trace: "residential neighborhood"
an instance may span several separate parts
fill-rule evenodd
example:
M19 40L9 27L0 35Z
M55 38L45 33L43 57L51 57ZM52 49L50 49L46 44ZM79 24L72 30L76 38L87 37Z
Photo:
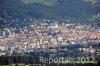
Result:
M80 24L66 23L62 22L60 23L56 21L53 23L52 23L45 22L50 20L45 20L45 19L40 21L38 20L33 20L38 23L32 23L30 27L25 26L25 27L19 29L18 33L16 32L17 30L17 28L6 28L2 30L0 28L0 50L5 53L6 56L6 52L7 53L11 53L10 55L13 54L14 51L17 51L19 53L30 52L35 50L32 49L36 48L41 49L53 48L57 48L59 46L65 46L63 45L67 46L80 44L78 45L88 45L88 48L85 47L79 48L80 51L83 50L87 52L91 49L91 53L94 53L100 49L97 48L99 43L100 43L100 30L99 26L97 29L95 26L93 28L92 25ZM96 46L94 49L93 46ZM30 19L31 21L34 19ZM17 20L13 20L11 21L15 21ZM91 47L90 45L91 42ZM69 21L68 19L67 21ZM1 55L1 51L0 53ZM10 54L7 54L8 55Z

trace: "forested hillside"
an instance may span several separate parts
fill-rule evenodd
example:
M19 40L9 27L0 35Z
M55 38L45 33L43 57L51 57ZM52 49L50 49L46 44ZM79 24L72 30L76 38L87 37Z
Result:
M98 0L93 0L95 1L91 0L8 0L10 1L6 0L1 0L0 3L0 17L9 18L27 18L27 16L40 19L44 18L51 19L62 19L71 18L69 17L76 19L88 19L89 16L89 18L94 15L95 15L100 12L100 1Z

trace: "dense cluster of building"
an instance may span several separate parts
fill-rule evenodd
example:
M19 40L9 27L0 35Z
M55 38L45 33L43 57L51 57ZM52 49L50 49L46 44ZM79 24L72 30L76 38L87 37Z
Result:
M50 48L50 47L54 48L58 46L59 45L63 45L78 44L88 44L88 42L96 43L100 43L100 30L99 28L91 27L91 25L87 25L67 23L62 22L62 23L55 22L51 23L41 22L37 22L39 23L35 23L31 24L30 28L28 27L20 28L19 33L16 33L16 28L6 28L2 30L1 28L0 31L0 50L6 52L10 51L11 52L18 50L20 50L17 52L23 52L23 51L27 52L28 51L32 51L33 48ZM87 50L86 47L85 50ZM93 51L95 51L94 48Z

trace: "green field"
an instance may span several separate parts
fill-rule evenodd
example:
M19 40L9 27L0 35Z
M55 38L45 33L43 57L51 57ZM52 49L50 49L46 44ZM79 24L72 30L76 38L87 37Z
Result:
M93 65L93 66L97 64L97 62L92 62L88 61L86 62L75 62L63 63L50 64L29 64L29 66L64 66L62 65L67 66L65 65L70 66L70 65L73 66L79 66L83 65L88 66L89 64L89 66ZM11 64L9 65L0 65L1 66L16 66L16 64ZM17 65L19 66L25 66L25 64L24 63L20 63L20 64Z
M42 64L29 64L30 66L34 65L32 66L45 66L45 64L40 65ZM12 64L10 65L1 65L4 66L16 66L16 64ZM25 64L18 64L18 66L25 66Z
M10 65L1 65L4 66L16 66L16 64L12 64ZM18 64L18 66L24 66L26 64Z

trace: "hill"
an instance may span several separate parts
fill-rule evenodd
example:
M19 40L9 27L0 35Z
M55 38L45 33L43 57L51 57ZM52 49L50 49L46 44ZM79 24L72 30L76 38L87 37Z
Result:
M96 3L94 5L90 2L95 2L92 0L87 0L89 1L85 0L86 1L82 0L8 0L10 1L6 0L1 0L0 5L0 17L5 18L25 18L30 17L40 19L46 18L47 19L54 19L58 20L72 18L70 19L79 20L86 20L94 15L96 15L99 11L100 13L100 4L99 6L100 1L98 0L98 3L97 0L96 1Z

